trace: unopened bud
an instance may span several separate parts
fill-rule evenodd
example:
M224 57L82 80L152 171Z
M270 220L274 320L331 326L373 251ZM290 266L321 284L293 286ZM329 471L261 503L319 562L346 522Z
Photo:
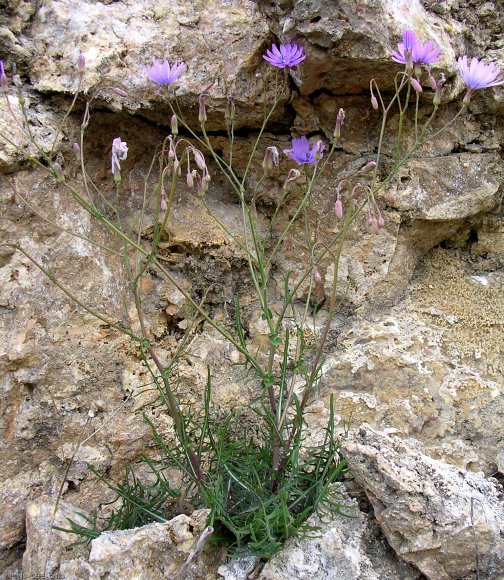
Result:
M337 218L341 219L343 216L343 206L342 202L340 198L339 197L335 203L334 210Z
M162 211L166 211L168 204L167 205L167 200L166 193L164 189L163 188L161 192L160 203L160 208Z
M85 57L83 53L79 54L77 61L77 69L79 74L82 75L84 74L85 68Z
M63 183L65 180L63 173L62 167L57 163L53 163L52 166L53 171L56 178L59 183Z
M197 174L196 170L192 170L194 171L189 171L187 172L186 179L188 187L192 188L194 185L194 180L195 174Z
M72 149L74 153L77 157L80 157L81 153L81 149L79 144L76 142L74 142L72 146Z
M4 66L2 60L0 60L0 87L4 93L6 90L8 86L8 79L5 73Z
M193 156L195 161L197 165L200 170L206 170L206 165L203 154L198 150L197 149L193 149Z
M318 284L322 283L323 279L321 274L318 268L314 268L313 275L313 279L316 284Z
M128 93L124 90L118 87L113 87L112 90L117 94L120 96L124 97L128 97Z
M371 171L375 169L376 165L376 162L374 161L370 161L364 165L360 170L359 173L364 174L370 173Z
M373 216L370 223L372 233L378 233L380 228L379 229L378 220L376 219L377 218Z
M199 98L199 112L198 119L201 124L204 124L207 120L206 108L205 103L205 98L206 98L204 94L201 94Z
M176 114L173 114L171 118L171 131L173 136L177 136L178 134L178 119Z
M176 159L176 153L174 144L172 136L171 135L168 137L169 143L168 158L171 159Z
M22 88L23 84L21 79L19 75L18 74L14 74L12 79L14 83L17 88Z
M423 90L420 84L416 78L411 77L410 80L411 85L414 90L418 93L422 93L423 91Z
M373 95L371 97L371 103L372 107L376 112L379 108L379 106L377 98Z
M382 215L380 214L378 218L378 224L379 228L383 228L385 225L385 221Z
M429 79L429 83L432 89L432 90L436 91L437 89L437 83L435 79L432 74L429 74L428 81Z
M339 139L341 134L341 127L344 121L345 117L345 113L343 108L340 108L337 116L336 121L334 133L334 139Z
M265 175L274 167L278 167L279 163L279 153L277 147L273 146L269 146L271 147L267 147L265 153L262 165Z
M178 175L179 177L181 174L181 166L180 162L177 157L175 157L174 162L174 173Z

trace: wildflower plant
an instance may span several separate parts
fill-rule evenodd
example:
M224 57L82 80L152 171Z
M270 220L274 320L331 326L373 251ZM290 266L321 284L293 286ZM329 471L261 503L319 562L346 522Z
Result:
M363 218L374 233L387 225L379 206L379 193L391 183L398 171L427 140L437 137L446 127L430 130L441 100L444 78L435 79L429 67L440 59L440 50L432 41L422 42L408 29L391 58L405 67L395 77L395 92L387 104L374 80L370 82L372 108L382 116L376 157L352 176L332 178L329 188L336 231L330 240L321 244L308 240L310 258L296 281L286 274L281 305L273 304L272 270L282 246L298 221L305 217L336 152L346 116L341 108L336 116L332 141L308 140L307 135L294 138L281 159L277 146L262 147L262 136L280 98L274 98L243 169L237 170L233 161L235 109L231 95L225 115L230 145L225 156L217 151L207 133L206 92L199 99L199 127L188 126L169 87L182 76L186 64L156 61L144 71L153 82L165 86L171 112L170 131L149 168L156 181L147 199L153 202L156 212L150 244L136 237L122 223L118 203L123 183L121 162L127 159L129 145L118 136L111 142L110 177L116 188L115 200L96 190L86 171L83 157L85 133L91 118L89 101L85 106L80 139L72 148L81 163L83 178L80 184L66 179L52 149L48 154L35 144L40 157L33 157L6 135L0 137L67 187L69 194L121 244L129 292L137 314L138 328L131 323L115 322L108 314L92 309L22 247L15 246L51 279L56 286L99 320L131 338L157 392L157 402L165 407L173 422L174 440L166 441L151 415L143 414L151 429L160 455L143 459L155 483L144 483L130 471L121 485L110 481L94 469L95 475L109 484L121 501L106 521L91 517L87 528L70 521L68 531L92 540L103 530L122 529L154 521L162 522L190 506L209 508L208 532L237 552L251 552L267 559L280 548L288 537L311 531L306 521L313 512L330 513L345 511L333 484L344 476L346 466L340 455L331 396L328 422L318 444L306 443L306 413L309 402L321 384L323 363L330 330L341 302L338 266L350 229ZM161 242L182 180L192 189L211 217L237 243L246 261L250 285L268 333L267 343L259 349L248 338L240 295L236 296L233 315L225 322L214 318L206 302L209 287L198 296L187 290L160 257ZM241 421L240 409L217 422L212 404L212 373L209 367L200 408L186 406L178 389L178 365L187 352L198 321L204 321L239 352L244 379L255 387L255 396L248 406L258 419L259 428L252 434ZM141 289L147 270L153 270L177 288L194 314L169 361L159 356L159 345L146 324ZM219 172L233 190L242 210L241 235L236 235L213 211L206 198L215 172ZM283 194L265 227L260 227L257 215L257 184L252 188L249 177L253 163L262 164L263 174L260 184L274 172L284 171ZM499 69L474 58L469 67L466 55L459 60L459 69L470 93L477 89L504 83ZM263 58L276 69L295 67L307 58L303 48L293 43L269 48ZM331 264L335 269L324 307L327 315L322 326L317 325L314 286L322 283L321 266ZM433 90L432 113L421 127L418 122L418 106L425 74ZM383 143L387 121L393 112L399 115L393 158L384 161ZM277 219L293 186L304 189L286 223ZM403 151L403 132L408 114L414 117L414 143ZM9 104L9 81L0 62L0 86ZM311 314L315 339L310 345L305 337ZM80 57L77 68L80 88L86 62ZM176 469L180 476L177 483L169 477L170 469ZM29 132L27 123L20 121L8 106L16 122ZM96 200L97 195L109 211L102 210ZM466 108L465 101L450 125ZM72 112L77 93L65 118Z

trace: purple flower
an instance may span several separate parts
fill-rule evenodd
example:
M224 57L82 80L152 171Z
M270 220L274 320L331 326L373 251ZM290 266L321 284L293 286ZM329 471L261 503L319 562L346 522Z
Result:
M127 143L122 141L120 137L118 137L113 140L112 146L111 163L112 163L111 170L114 175L116 169L120 172L121 168L120 165L120 161L126 159L128 151Z
M404 64L408 64L409 56L411 62L414 66L427 65L433 64L441 59L439 55L441 50L432 40L428 40L424 45L416 36L414 32L410 30L406 30L403 34L403 42L397 45L397 50L392 53L392 59L396 62Z
M279 48L274 43L270 49L267 49L266 54L262 57L274 66L278 68L293 67L300 63L306 58L306 54L304 53L304 49L296 44L281 44Z
M299 138L292 138L292 149L286 149L282 151L290 156L289 157L295 161L300 165L308 164L315 165L322 156L322 153L325 148L325 146L320 140L310 148L310 146L306 136Z
M184 62L175 61L171 66L167 60L162 62L155 59L151 66L145 66L144 69L145 73L155 82L164 85L169 85L175 82L187 66Z
M495 63L486 63L482 60L480 61L474 56L469 67L468 62L468 56L464 55L458 59L458 68L461 76L464 82L471 93L475 90L478 89L504 84L504 75L501 70L497 67Z

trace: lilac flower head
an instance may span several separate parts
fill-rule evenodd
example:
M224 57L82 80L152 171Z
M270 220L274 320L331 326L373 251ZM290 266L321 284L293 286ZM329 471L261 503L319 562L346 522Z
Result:
M276 44L272 45L271 49L267 49L266 54L262 57L274 66L278 68L293 67L303 61L306 57L303 47L298 47L298 45L294 43L295 44L280 44L279 49Z
M307 139L306 136L299 138L292 138L292 149L286 149L282 151L290 156L289 157L298 163L298 165L302 165L306 164L315 165L322 156L322 153L326 146L321 142L314 144L311 148Z
M458 59L458 69L463 80L470 92L479 89L504 84L504 73L493 63L488 64L483 61L473 57L470 66L468 64L468 56L464 55Z
M150 77L150 79L159 84L165 85L169 85L175 82L187 66L184 62L175 61L171 66L167 60L162 61L155 60L151 66L145 66L144 69L145 73Z
M397 45L397 50L392 53L392 59L396 62L404 64L408 64L408 55L411 59L411 62L414 66L427 65L433 64L441 59L440 54L441 50L432 40L428 40L424 45L416 36L414 32L410 30L406 30L403 34L403 42Z
M112 163L111 170L114 175L116 169L120 172L121 168L120 165L120 161L127 158L128 150L127 143L122 141L120 137L118 137L113 140L112 146L111 163Z

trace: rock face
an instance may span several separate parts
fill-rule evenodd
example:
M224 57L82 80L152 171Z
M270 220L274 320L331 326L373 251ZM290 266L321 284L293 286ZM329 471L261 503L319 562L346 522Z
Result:
M343 490L341 494L341 503L346 507L342 510L346 515L326 517L321 521L314 515L308 522L320 528L313 538L289 541L282 551L267 563L259 576L260 580L309 580L315 578L323 580L346 580L353 579L366 580L393 579L416 580L420 578L418 571L402 562L396 561L389 552L386 545L377 530L376 524L373 519L359 511L356 501L351 499Z
M364 424L343 442L343 452L356 480L364 489L374 509L376 519L391 545L401 558L414 564L424 575L433 580L446 580L454 578L469 578L476 574L480 577L496 580L504 575L504 506L495 483L480 476L445 464L426 455L398 438L376 431Z
M92 103L84 148L87 173L104 195L104 206L115 196L110 169L111 140L120 135L129 145L119 209L124 224L145 242L151 239L155 214L148 207L139 224L144 192L156 183L149 164L167 133L172 112L166 91L147 79L143 67L154 59L185 60L187 68L174 90L181 113L193 128L197 122L199 94L207 92L208 134L216 150L229 154L225 114L233 102L236 107L235 168L242 175L269 102L279 100L264 134L263 145L289 149L291 137L304 134L330 141L339 107L347 110L341 140L303 220L297 220L273 263L272 305L282 304L285 273L295 285L309 259L307 227L322 247L339 231L334 209L338 182L356 175L375 155L381 120L369 102L369 81L374 77L386 98L401 67L391 62L390 53L406 28L414 28L423 41L430 37L443 47L443 59L432 67L434 76L447 75L442 105L431 126L434 133L456 116L464 88L456 73L454 57L467 52L502 65L502 3L479 0L366 0L148 1L43 0L10 2L0 13L0 53L9 79L8 100L0 99L0 135L0 161L1 243L18 244L85 304L115 323L130 320L134 329L140 325L129 302L120 244L69 196L67 185L82 189L83 173L71 146L78 141L85 103ZM312 402L306 419L315 439L327 417L329 396L334 393L336 420L340 431L363 423L421 440L430 456L487 475L503 472L503 308L504 222L502 214L503 87L477 91L463 114L441 135L425 143L375 199L386 221L379 233L371 232L364 216L350 232L340 263L342 310L331 329L319 392ZM27 256L4 244L0 248L0 500L0 546L5 556L2 566L14 566L26 536L25 512L42 496L55 497L63 482L63 495L79 509L100 503L108 492L90 479L86 462L120 480L128 463L137 461L152 444L151 433L136 410L153 402L148 376L129 340L76 304L55 287ZM246 334L259 350L267 340L240 246L240 217L235 192L208 158L212 180L205 204L181 183L160 247L163 262L184 289L201 297L208 288L207 303L214 319L230 325L235 295L241 296ZM236 367L241 355L200 319L178 368L181 392L189 403L201 402L208 364L213 371L215 404L222 415L257 395ZM169 360L192 316L181 291L148 270L142 288L146 324L163 360ZM263 180L261 147L249 166L247 195L254 190L260 227L266 227L281 197L287 172L296 165L287 157ZM272 42L299 42L308 58L292 72L273 70L261 56ZM271 570L319 570L354 565L322 552L311 562L278 560ZM41 161L52 148L67 181L63 184L26 161L24 152ZM335 273L330 257L321 261L314 297L327 303ZM389 166L400 114L391 110L384 142L384 165ZM277 219L278 230L290 222L302 185L291 190ZM86 67L75 109L59 128L79 82L75 66L79 52L85 55ZM31 539L24 566L37 574L35 516L29 509ZM156 407L148 411L168 440L173 434L172 420ZM431 114L431 96L426 79L417 110L421 123ZM498 560L484 536L478 545L482 563ZM325 550L346 542L328 528L321 542ZM92 577L90 562L73 562L75 577ZM412 145L413 116L405 120L405 143ZM348 539L367 534L361 519ZM33 147L22 123L28 123L40 147ZM374 577L373 564L362 564L362 577ZM209 215L210 211L226 227L227 233ZM24 95L26 120L20 108ZM19 76L13 84L14 65Z

